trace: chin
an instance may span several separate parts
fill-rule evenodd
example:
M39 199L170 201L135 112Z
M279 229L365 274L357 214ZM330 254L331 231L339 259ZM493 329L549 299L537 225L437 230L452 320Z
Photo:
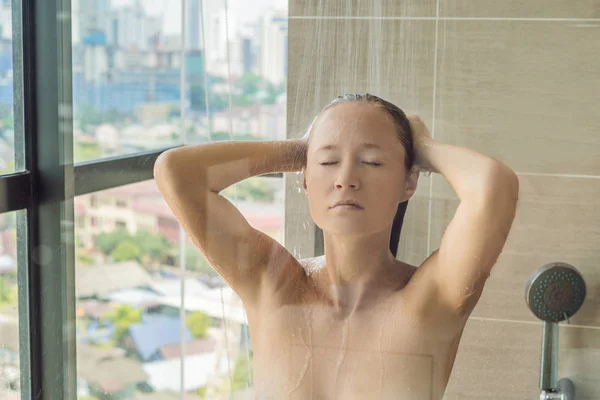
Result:
M369 226L363 221L342 220L332 221L330 220L325 223L315 223L324 233L340 236L357 237L367 235L378 231L375 227Z

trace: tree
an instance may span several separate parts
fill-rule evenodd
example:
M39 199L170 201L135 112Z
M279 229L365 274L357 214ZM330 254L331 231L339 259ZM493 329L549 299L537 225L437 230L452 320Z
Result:
M283 84L276 86L262 77L251 73L247 73L238 78L234 85L236 94L233 99L233 105L238 106L247 106L257 104L261 104L266 105L275 103L278 96L285 92L285 85Z
M191 244L187 244L185 252L185 267L191 271L204 273L206 275L210 277L214 277L218 276L218 274L206 259L202 253L195 245ZM177 265L180 261L180 252L176 250L175 256Z
M199 311L188 314L186 318L186 322L189 329L192 335L196 339L203 338L207 336L207 332L212 320L211 317Z
M0 304L6 304L10 305L14 304L17 300L18 295L16 290L18 290L16 285L10 285L8 278L4 276L0 276Z
M73 157L75 162L90 160L101 158L104 156L104 152L100 145L96 143L90 143L74 142L74 150Z
M142 310L138 310L128 305L122 304L115 307L111 312L106 314L104 318L112 323L114 330L114 334L113 338L116 343L120 343L128 329L132 324L140 322L142 319Z
M139 260L141 252L138 246L134 242L127 240L128 241L121 242L110 255L115 262L119 262L133 260Z
M164 263L170 254L172 246L166 238L160 234L155 234L146 230L139 231L134 234L130 234L125 228L120 228L111 232L105 232L96 236L95 241L96 246L106 255L110 255L116 261L135 260L142 263L146 260L150 260L157 263Z
M274 191L270 185L265 181L261 179L249 179L241 182L234 186L231 186L222 191L223 196L232 199L234 198L240 200L262 202L271 202L275 199Z
M185 265L186 269L196 272L200 272L212 278L219 275L206 259L202 253L199 248L192 244L188 243L185 247ZM174 249L175 260L176 264L179 264L180 257L180 253L178 249Z
M245 389L248 385L250 378L252 372L249 366L252 362L252 353L250 353L250 357L249 361L246 353L240 353L236 360L233 377L233 381L232 392L233 392Z
M196 82L191 84L190 89L190 105L193 110L202 111L206 111L206 97L204 83L202 82ZM215 93L212 89L212 87L209 82L208 101L211 110L219 111L227 108L229 103L227 95Z

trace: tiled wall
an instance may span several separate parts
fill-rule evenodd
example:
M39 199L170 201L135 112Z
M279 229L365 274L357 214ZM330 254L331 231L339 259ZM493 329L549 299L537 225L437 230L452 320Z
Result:
M559 377L568 376L575 381L579 399L600 399L600 3L596 0L438 0L327 0L289 1L288 137L299 137L319 110L333 97L347 92L368 91L391 100L407 111L421 115L437 140L466 146L502 160L520 174L520 202L511 235L465 331L445 399L449 400L520 399L539 399L538 389L541 323L532 316L525 303L524 292L528 277L541 266L552 261L566 261L581 270L587 282L588 296L585 304L569 325L560 325ZM410 202L398 254L406 261L418 264L437 247L459 201L442 176L422 177L419 190ZM297 192L299 177L289 176L286 182L286 242L295 244L301 257L311 256L314 239L311 230L297 230L298 221L311 220L302 194Z

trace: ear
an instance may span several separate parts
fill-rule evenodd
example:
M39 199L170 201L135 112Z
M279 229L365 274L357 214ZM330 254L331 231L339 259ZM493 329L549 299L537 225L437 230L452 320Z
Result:
M303 171L303 187L306 195L307 188L306 179L305 171Z
M407 173L406 175L403 193L401 195L400 203L406 201L412 197L416 191L418 182L419 174L421 170L420 166L414 165Z

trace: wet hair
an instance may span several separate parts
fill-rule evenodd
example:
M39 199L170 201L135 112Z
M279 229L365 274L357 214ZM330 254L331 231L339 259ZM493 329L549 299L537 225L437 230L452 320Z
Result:
M354 93L343 95L333 99L330 103L325 106L313 121L309 128L309 135L312 135L312 129L314 124L320 115L328 109L337 104L353 102L363 102L375 105L381 107L391 117L395 127L397 136L404 148L405 152L405 166L407 170L411 168L415 161L415 154L413 144L411 126L409 121L404 111L394 104L375 95L367 93Z
M352 102L363 102L368 103L382 107L393 120L396 130L397 136L404 148L405 152L405 166L408 171L414 165L415 159L415 154L412 137L412 131L410 123L404 111L392 103L372 94L366 93L355 93L339 96L326 105L315 118L309 128L309 141L312 134L312 129L314 124L320 115L328 109L336 104ZM399 204L393 221L389 247L392 254L396 258L398 248L399 240L404 218L408 203L408 200Z

